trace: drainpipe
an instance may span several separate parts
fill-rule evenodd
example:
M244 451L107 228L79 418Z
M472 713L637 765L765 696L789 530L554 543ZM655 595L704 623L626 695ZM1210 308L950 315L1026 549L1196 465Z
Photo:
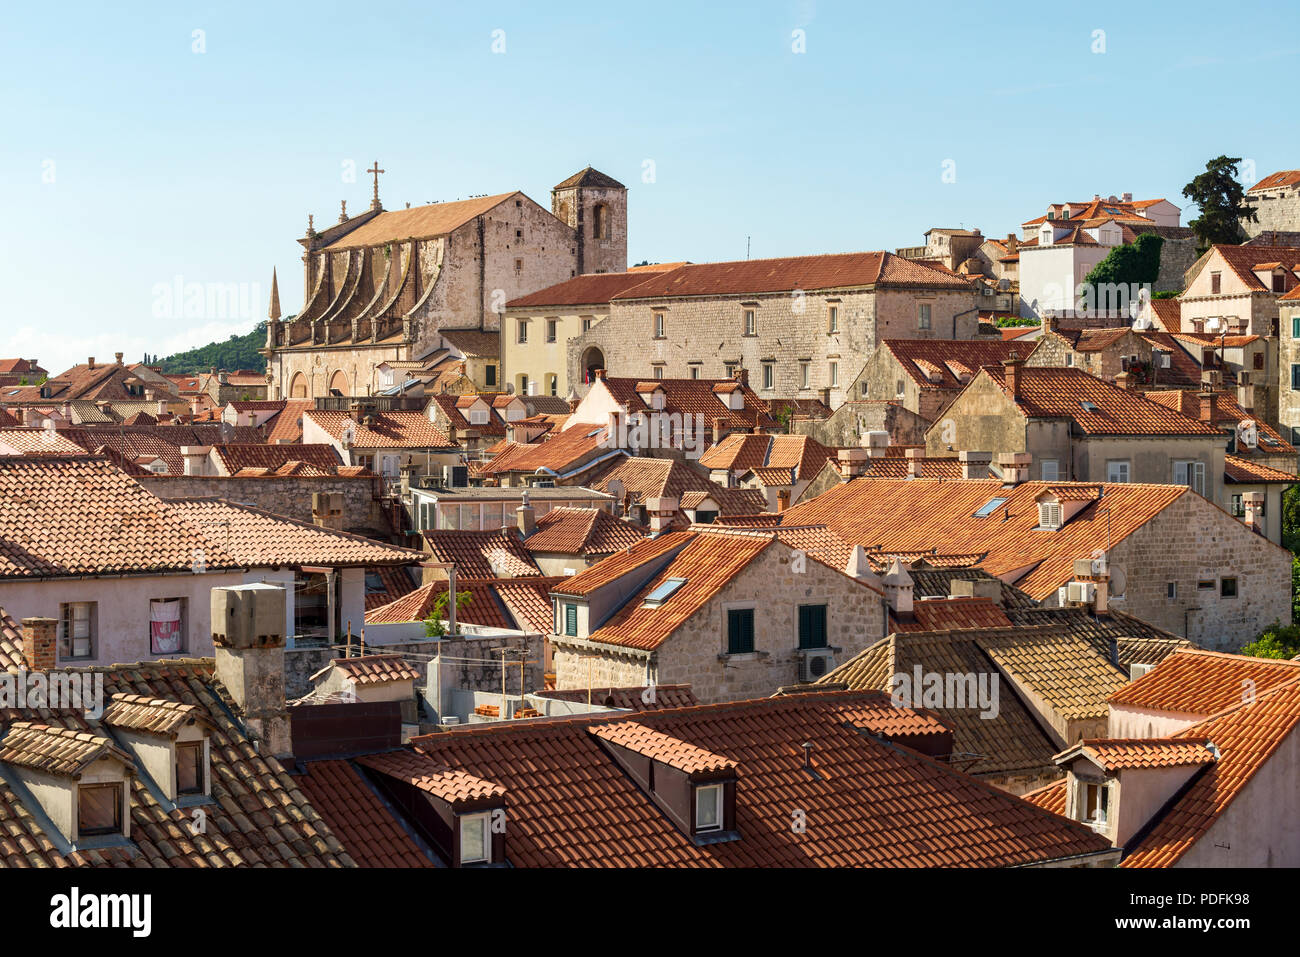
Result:
M956 324L958 319L963 316L973 313L978 313L978 305L977 307L955 314L952 321L952 339L956 341Z

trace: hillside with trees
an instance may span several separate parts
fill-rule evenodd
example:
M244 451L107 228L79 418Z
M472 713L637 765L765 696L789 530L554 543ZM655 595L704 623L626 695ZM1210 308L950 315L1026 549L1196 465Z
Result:
M162 358L145 354L145 364L156 366L161 365L164 373L190 374L208 371L213 368L231 371L240 369L261 371L265 369L266 361L258 351L266 345L266 322L261 322L250 332L242 336L231 335L227 341L212 343Z

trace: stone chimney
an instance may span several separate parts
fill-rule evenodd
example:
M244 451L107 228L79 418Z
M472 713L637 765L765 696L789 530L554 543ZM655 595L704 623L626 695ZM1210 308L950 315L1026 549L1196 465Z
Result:
M55 619L42 617L29 617L22 619L22 652L23 662L29 671L51 671L57 666L56 640L58 623Z
M791 491L787 489L780 489L777 493L777 512L783 512L789 508Z
M314 492L312 496L312 522L319 527L340 531L344 530L343 494L338 492Z
M646 508L652 533L660 533L668 530L678 510L679 501L676 497L666 496L649 497L646 502Z
M1017 351L1013 350L1010 354L1008 359L1003 361L1005 387L1013 399L1019 399L1020 377L1020 371L1023 366L1023 360L1020 359Z
M518 530L526 538L536 531L536 519L535 510L531 505L527 491L522 494L520 506L516 510L516 522Z
M1255 386L1250 382L1249 372L1243 371L1238 374L1238 403L1245 412L1252 415L1255 399Z
M961 451L958 456L961 463L963 479L988 479L988 471L993 457L991 452L975 451Z
M741 366L733 373L733 378L743 386L748 387L749 383L748 371L745 367Z
M115 364L119 366L123 366L124 353L120 352L115 352Z
M994 578L966 579L955 578L950 581L949 592L949 598L979 598L989 600L1000 606L1003 604L1003 594L1001 582Z
M91 356L92 357L88 357L87 364L89 370L93 371L95 368L95 357Z
M1115 383L1118 388L1131 392L1135 390L1135 378L1129 371L1123 371L1116 376Z
M884 587L880 576L876 574L870 563L865 549L860 545L855 545L846 564L845 570L846 574L875 588L883 591Z
M614 500L613 506L615 515L618 515L625 492L625 486L622 480L616 478L608 481L605 490Z
M225 686L242 716L245 727L257 739L259 755L292 756L291 728L285 697L285 647L286 605L284 588L261 583L214 588L211 592L211 624L215 653L216 678Z
M181 446L180 451L184 461L184 476L201 476L206 474L206 460L212 448L208 446L188 446Z
M1007 453L998 453L997 461L1002 474L1004 483L1013 485L1028 481L1032 458L1032 454L1027 452L1017 452Z
M906 457L908 465L908 479L920 479L922 475L925 450L917 448L910 448L906 450Z
M1040 326L1043 333L1053 332L1057 331L1059 324L1059 319L1054 316L1044 316L1040 321Z
M1199 406L1199 420L1204 423L1209 424L1213 423L1216 393L1212 392L1198 392Z
M864 475L870 465L870 450L863 448L845 448L837 451L837 460L839 469L844 478L850 479Z
M571 414L576 411L580 401L579 397L575 389L571 388L566 400Z
M871 430L863 433L860 440L861 446L867 450L868 456L872 459L882 458L886 456L891 438L890 433L885 430Z
M593 369L593 380L604 381L606 377L606 370L602 368Z
M895 616L901 618L910 618L913 612L914 581L898 557L893 557L882 582L887 602Z

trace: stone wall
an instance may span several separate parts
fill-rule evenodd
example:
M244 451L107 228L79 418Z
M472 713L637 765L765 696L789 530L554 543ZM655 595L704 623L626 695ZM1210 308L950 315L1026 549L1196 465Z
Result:
M152 493L163 499L198 497L212 497L252 506L302 521L312 522L312 493L341 493L343 497L344 530L386 540L392 535L391 525L375 495L379 479L366 477L321 476L263 477L201 476L168 476L139 476L138 481Z
M888 431L891 445L921 445L925 443L925 431L930 423L920 416L894 401L853 400L845 402L827 419L793 419L790 430L795 434L810 436L823 445L833 448L859 445L863 434L870 431Z
M1278 416L1283 438L1294 443L1300 429L1300 391L1292 387L1292 367L1300 364L1300 339L1292 336L1295 323L1300 319L1300 302L1283 303L1281 311L1277 391Z
M1268 189L1250 193L1245 197L1246 205L1256 210L1256 221L1241 223L1247 237L1254 237L1265 231L1300 231L1300 189L1293 185L1274 189Z

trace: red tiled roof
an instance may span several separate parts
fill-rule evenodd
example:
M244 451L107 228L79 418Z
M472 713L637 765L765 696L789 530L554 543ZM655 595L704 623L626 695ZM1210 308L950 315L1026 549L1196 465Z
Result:
M342 461L334 446L326 444L301 445L232 444L213 446L213 450L225 474L233 474L245 468L260 468L276 470L291 462L300 463L310 469L310 474L323 475L335 474Z
M458 623L506 629L520 628L507 608L499 602L494 591L495 580L462 579L458 577L456 587L458 595L469 594L457 610ZM367 610L365 618L367 624L381 624L419 622L426 620L432 615L439 599L447 594L449 584L445 581L434 581L421 586L389 604ZM448 605L444 603L441 617L446 618Z
M419 552L271 513L254 507L213 498L176 498L166 503L183 519L213 541L222 543L239 564L246 567L304 566L358 567L413 564L422 557Z
M1208 716L1239 705L1247 691L1254 693L1300 677L1300 662L1286 660L1258 658L1187 648L1169 656L1153 669L1111 695L1109 704L1159 711Z
M1085 739L1065 753L1069 754L1077 749L1093 760L1108 773L1123 770L1210 764L1215 760L1215 754L1207 747L1209 740L1171 739Z
M710 492L718 487L693 468L674 459L658 459L630 456L621 459L608 471L585 483L590 487L602 492L608 492L609 483L616 480L622 483L625 493L630 493L634 501L643 502L649 498L666 496L680 498L688 491Z
M283 399L283 410L270 421L266 440L268 444L297 443L301 441L302 433L302 417L305 412L314 408L314 401L310 399Z
M1159 323L1167 333L1176 333L1181 331L1181 303L1177 297L1158 299L1150 299L1149 305Z
M914 460L893 456L887 456L871 460L867 470L862 476L871 479L906 479L910 476ZM922 478L931 479L960 480L963 476L962 464L957 457L924 456L920 460Z
M355 760L362 765L410 784L449 803L455 808L499 802L506 794L506 788L460 769L441 765L421 751L396 751L361 756Z
M464 200L431 204L405 209L382 212L348 232L324 248L331 250L352 249L414 239L430 238L445 235L460 226L493 209L518 193L512 192Z
M776 484L789 484L791 468L796 481L812 480L834 453L811 437L798 435L771 435L759 433L732 433L701 455L699 461L701 466L711 469L739 471L773 468L785 470L784 482Z
M616 553L574 576L567 578L555 588L557 592L568 595L586 595L620 578L631 570L682 548L692 541L694 534L687 532L670 532L641 542L625 551Z
M973 371L987 365L994 365L1008 359L1017 344L1007 341L887 339L880 343L895 357L903 371L923 389L962 389L966 383L954 373L950 363L958 363ZM937 382L928 374L931 369L940 378Z
M14 428L12 429L0 429L0 447L8 447L18 454L35 454L76 455L83 454L85 450L56 431L39 428Z
M323 760L306 763L296 781L311 803L356 863L362 867L401 868L429 868L435 865L397 820L388 807L347 760Z
M1014 401L1024 415L1031 418L1069 418L1083 433L1101 435L1222 435L1217 429L1171 410L1140 395L1109 384L1081 369L1061 367L1035 367L1021 366L1018 376L1018 396ZM1003 367L985 367L984 371L1010 398ZM1084 408L1083 402L1090 402L1095 409Z
M401 681L416 681L423 675L399 654L368 654L366 655L334 659L329 664L359 685L370 685Z
M632 721L619 721L608 724L588 725L588 732L606 742L628 750L690 775L735 771L737 763L731 759Z
M998 480L937 481L925 479L905 481L856 479L833 488L807 502L797 504L779 515L783 524L824 525L850 543L880 548L885 554L938 552L944 554L987 554L982 566L996 577L1029 568L1015 585L1041 601L1071 577L1074 559L1120 542L1184 494L1193 494L1185 486L1124 484L1105 485L1105 509L1089 504L1057 531L1047 536L1038 531L1039 517L1036 498L1049 488L1044 482L1027 482L1008 489ZM974 518L975 512L997 497L1006 500L985 518Z
M1300 170L1285 170L1266 176L1247 190L1247 192L1252 192L1291 186L1300 184Z
M563 474L607 451L616 451L611 447L606 449L606 426L579 426L556 433L550 433L539 441L532 443L512 443L478 471L480 475L494 475L506 472L535 472L542 470Z
M403 411L374 413L368 426L363 419L357 422L348 412L325 412L313 409L303 412L304 420L311 420L335 440L341 440L346 424L352 421L354 429L353 448L449 448L454 447L446 433L436 427L423 412Z
M986 598L946 598L948 599L918 600L913 602L913 613L911 619L903 619L891 613L891 630L902 632L922 632L1009 627L1011 622L999 605Z
M623 688L599 687L562 690L549 690L538 692L538 696L585 704L590 697L591 704L638 712L689 707L696 707L699 703L688 684L674 685L656 685L652 687L633 687Z
M1243 421L1254 421L1261 452L1295 454L1297 450L1263 419L1245 411L1229 391L1217 391L1215 395L1212 413L1215 424L1230 424L1234 426ZM1166 391L1152 391L1145 393L1146 398L1176 410L1186 417L1199 419L1200 409L1199 395L1188 390L1170 390ZM1248 454L1246 450L1239 448L1238 457L1245 458Z
M731 379L665 379L653 380L653 384L665 391L664 412L670 414L703 416L706 429L716 421L728 429L773 428L778 424L770 416L768 406L746 385L739 386L744 396L744 408L737 410L728 409L719 396L717 387L722 386L733 392L738 382ZM639 380L631 378L607 377L602 382L616 401L630 412L642 412L650 409L637 391ZM567 423L568 430L589 428L583 424Z
M644 282L657 272L665 272L671 269L654 269L634 272L583 274L568 280L507 302L507 308L514 309L533 307L600 305L607 306L611 298Z
M1268 483L1297 484L1300 480L1295 474L1285 472L1239 456L1225 455L1224 475L1230 481L1243 484Z
M514 529L499 529L490 531L425 530L423 538L426 548L434 561L455 563L459 579L484 579L540 575L540 570Z
M680 831L587 729L594 724L611 724L608 716L473 725L412 740L429 757L508 788L506 857L514 866L637 867L702 866L742 867L999 866L1043 861L1106 851L1109 843L1082 825L1061 819L946 766L859 730L851 720L854 705L880 700L877 694L826 692L631 715L624 719L737 763L736 824L741 839L699 846ZM789 825L791 806L805 810L810 827L795 835ZM808 773L802 742L813 742Z
M536 531L525 539L523 545L530 552L552 552L576 555L596 555L610 553L636 544L645 537L646 532L634 524L615 517L603 509L562 507L552 509L538 521Z
M879 285L971 290L971 284L946 272L885 252L878 251L686 265L674 270L652 276L643 284L612 297L616 300L702 296L723 296L752 293L783 292L799 289L805 291Z
M1272 292L1272 287L1262 282L1253 270L1267 264L1280 263L1288 273L1287 286L1295 286L1295 276L1290 274L1300 263L1300 247L1284 246L1255 246L1214 244L1210 253L1211 257L1217 255L1250 290L1260 292Z
M517 629L543 635L550 635L554 628L554 610L550 597L550 590L566 579L562 576L539 578L498 579L492 584L493 591L513 617Z

